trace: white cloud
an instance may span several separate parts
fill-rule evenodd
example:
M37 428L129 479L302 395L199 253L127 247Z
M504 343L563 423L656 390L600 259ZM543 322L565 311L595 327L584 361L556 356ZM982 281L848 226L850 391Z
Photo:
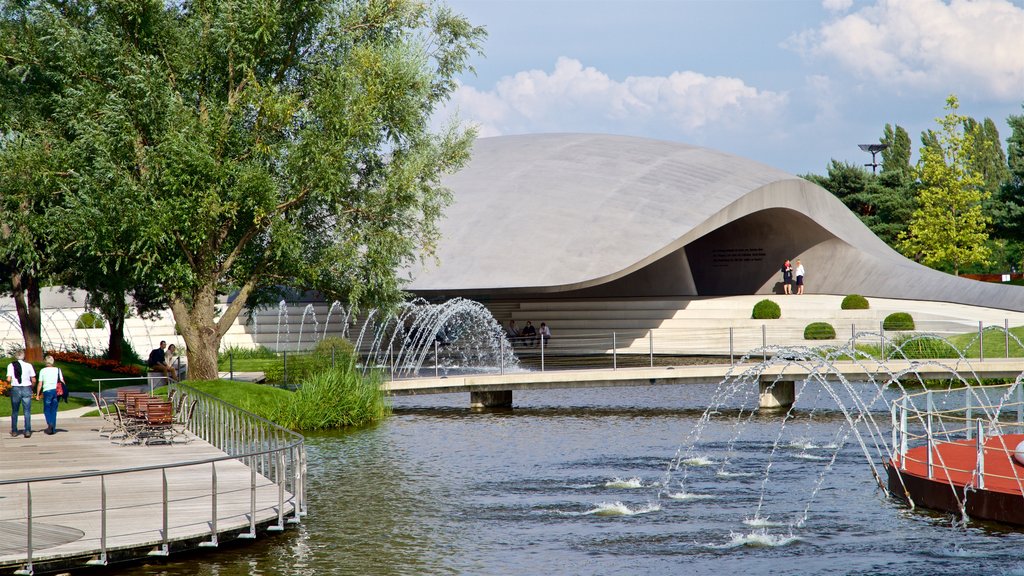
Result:
M585 66L575 58L558 58L553 71L535 70L524 71L501 78L492 89L479 89L463 84L454 95L448 107L456 107L462 120L477 124L481 136L527 132L571 131L637 133L661 132L663 136L689 137L706 130L724 130L741 125L753 118L777 116L788 100L786 94L756 89L738 78L706 76L692 71L674 72L666 76L630 76L619 82L594 67Z
M898 87L973 94L983 97L1018 100L1024 96L1024 9L1004 0L881 0L874 5L862 7L814 29L790 38L788 45L808 55L832 59L859 77ZM826 0L826 6L840 4L840 0Z
M827 10L837 12L847 11L853 4L853 0L823 0L822 3L823 7Z

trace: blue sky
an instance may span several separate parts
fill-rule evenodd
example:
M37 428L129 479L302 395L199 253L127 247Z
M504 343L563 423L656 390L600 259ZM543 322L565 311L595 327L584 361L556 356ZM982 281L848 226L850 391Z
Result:
M483 56L472 59L477 74L466 74L445 113L477 125L481 136L545 132L593 132L631 135L696 144L757 160L792 173L824 173L831 159L863 164L871 158L856 145L877 142L886 123L902 124L909 132L917 149L921 130L934 127L950 92L959 95L962 114L995 120L1005 147L1007 116L1024 114L1024 0L901 0L864 2L847 0L607 0L445 0L450 7L488 30Z

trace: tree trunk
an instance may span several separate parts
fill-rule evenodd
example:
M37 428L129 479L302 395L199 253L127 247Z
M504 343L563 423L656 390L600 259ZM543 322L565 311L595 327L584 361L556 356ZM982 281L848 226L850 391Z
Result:
M40 362L44 359L41 338L41 324L40 289L38 281L34 276L14 272L12 276L12 291L17 310L25 344L25 361L32 362Z
M124 316L123 314L118 318L107 316L109 329L108 350L107 357L120 363L122 362L123 356L124 330Z

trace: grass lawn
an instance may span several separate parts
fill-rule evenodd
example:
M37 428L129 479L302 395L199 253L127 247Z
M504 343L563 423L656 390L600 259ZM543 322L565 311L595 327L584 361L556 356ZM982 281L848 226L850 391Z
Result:
M120 378L128 376L121 374L98 370L79 364L56 362L55 366L60 367L71 392L89 392L96 391L98 386L94 379ZM59 402L59 412L93 404L90 400L71 397L67 403ZM0 416L10 416L11 408L9 396L0 397ZM8 357L0 360L0 377L6 378L6 370L12 359ZM117 384L130 385L134 383L141 384L146 382L145 377L135 381L126 381L122 383L104 383L104 388L108 388ZM42 402L33 400L32 413L42 413ZM45 362L33 363L37 373L41 368L45 367Z
M247 382L223 380L214 380L210 381L189 381L184 384L221 399L233 405L268 419L270 415L277 411L277 407L290 402L293 397L294 393L288 390L270 386Z
M1007 345L1005 332L986 329L983 333L983 349L985 358L1001 358L1007 356ZM979 347L977 339L977 332L955 335L949 339L952 344L962 351L969 358L979 358ZM1009 349L1008 357L1015 358L1024 356L1024 349L1016 340L1024 341L1024 326L1010 328Z

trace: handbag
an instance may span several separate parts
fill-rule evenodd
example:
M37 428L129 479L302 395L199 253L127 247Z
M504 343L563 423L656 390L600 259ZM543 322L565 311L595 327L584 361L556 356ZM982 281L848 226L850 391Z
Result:
M58 399L66 396L66 385L64 381L62 372L58 367L58 379L56 389L56 396Z

